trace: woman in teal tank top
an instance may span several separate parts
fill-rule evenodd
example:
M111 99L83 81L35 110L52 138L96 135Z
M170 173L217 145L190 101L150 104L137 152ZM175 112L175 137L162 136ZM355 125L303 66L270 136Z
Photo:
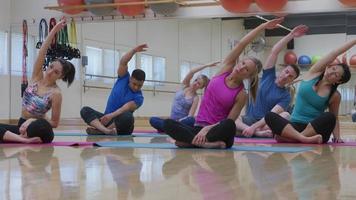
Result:
M356 40L352 40L344 44L340 47L329 53L312 66L306 74L300 84L296 97L295 107L291 116L291 120L289 121L272 112L266 114L265 119L274 134L276 139L281 142L321 143L327 143L332 132L333 135L333 142L343 142L340 136L339 122L337 118L341 100L341 96L337 89L338 85L343 84L349 81L351 76L349 67L346 63L331 64L338 56L345 52L356 44ZM327 108L330 112L324 112Z

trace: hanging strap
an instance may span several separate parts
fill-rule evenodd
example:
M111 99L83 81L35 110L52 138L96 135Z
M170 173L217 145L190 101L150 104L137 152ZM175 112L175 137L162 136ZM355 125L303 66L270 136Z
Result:
M48 33L48 25L45 19L43 17L40 21L39 26L39 40L36 45L36 48L40 49L41 46L45 38L47 37Z
M23 44L22 65L22 76L21 93L21 98L23 95L23 93L27 87L28 83L27 76L27 63L28 51L27 47L28 39L28 30L27 21L25 20L23 20L22 29L23 27Z
M44 40L48 35L48 26L47 21L43 18L42 18L39 25L39 36L40 42L43 42Z
M55 18L51 18L49 24L50 22L49 28L49 32L52 31L53 28L56 24L56 19ZM52 41L51 46L52 46L56 45L57 39L57 35L56 33Z
M69 43L68 36L67 24L65 27L60 30L57 36L57 43L60 44L65 45Z
M69 42L72 47L76 47L77 43L77 36L76 25L74 20L72 17L69 29Z

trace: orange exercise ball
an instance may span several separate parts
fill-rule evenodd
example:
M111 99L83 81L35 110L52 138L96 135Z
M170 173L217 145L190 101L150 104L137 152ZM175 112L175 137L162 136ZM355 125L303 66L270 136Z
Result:
M84 0L57 0L59 6L71 6L80 5L84 5ZM77 9L63 10L62 12L72 15L78 14L86 9L82 8L79 8L81 9Z
M135 16L144 13L145 9L145 8L144 4L138 4L136 5L121 5L117 7L117 10L122 14L126 16ZM122 3L139 2L144 2L144 0L115 0L116 3Z
M341 3L347 6L356 6L356 0L339 0Z
M267 12L271 12L278 11L282 10L285 5L287 4L288 0L255 0L256 4L258 5L260 9Z
M297 55L292 51L287 51L284 56L284 63L287 65L296 64L297 62Z
M356 68L356 55L355 55L351 56L351 57L349 61L350 68L351 67Z
M250 6L252 2L252 0L220 0L220 2L223 8L228 11L234 13L242 12L246 12Z

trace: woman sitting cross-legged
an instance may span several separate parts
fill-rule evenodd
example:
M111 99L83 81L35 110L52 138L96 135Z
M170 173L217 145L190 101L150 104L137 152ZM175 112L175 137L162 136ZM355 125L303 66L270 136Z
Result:
M224 148L230 148L234 143L234 138L236 130L235 122L245 104L248 97L244 90L243 79L250 79L252 93L252 97L255 98L258 85L258 74L263 66L257 58L249 57L239 60L239 57L243 52L246 46L258 35L267 28L276 28L278 24L284 19L280 18L262 24L243 37L240 41L223 61L221 70L211 79L203 96L202 100L196 120L195 126L191 127L171 119L164 120L163 131L175 140L175 144L180 147Z
M356 44L356 39L348 42L326 55L312 66L306 74L300 84L296 97L295 106L291 115L291 120L289 121L275 113L267 113L265 117L265 121L275 135L276 139L281 142L321 143L325 143L329 141L331 133L333 133L333 142L343 142L340 136L340 131L339 122L337 118L341 100L341 96L337 89L338 85L346 83L350 80L351 75L349 67L346 63L336 64L331 64L336 58L338 56L352 47ZM328 112L324 111L328 108Z

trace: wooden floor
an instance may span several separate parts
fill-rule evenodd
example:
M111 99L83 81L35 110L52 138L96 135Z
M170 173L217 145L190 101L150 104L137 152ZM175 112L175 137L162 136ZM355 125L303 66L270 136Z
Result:
M300 153L274 153L214 150L137 149L128 149L85 147L60 147L20 146L8 146L0 145L0 199L96 199L193 199L291 199L356 199L356 147L334 147L326 145L314 145L312 150ZM112 138L104 137L56 136L55 141L117 141L118 137ZM356 140L356 124L351 122L341 123L343 137L352 140ZM85 127L81 124L69 123L61 126L55 132L69 133L80 132L84 133ZM136 137L123 139L141 143L157 143L166 142L166 137ZM143 121L138 129L150 129ZM288 144L277 144L282 147Z

